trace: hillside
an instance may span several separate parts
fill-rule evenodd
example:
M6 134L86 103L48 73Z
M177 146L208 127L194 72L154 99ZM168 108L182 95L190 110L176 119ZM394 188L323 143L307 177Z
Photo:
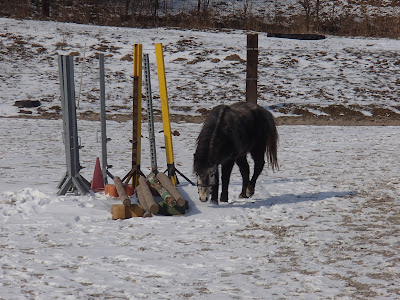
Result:
M201 121L204 115L216 104L245 100L246 32L239 30L183 30L162 28L146 29L84 25L46 21L29 21L1 18L0 50L1 74L0 115L56 118L60 118L60 99L57 54L75 55L75 75L76 95L79 107L78 112L82 118L97 119L99 110L99 71L98 52L106 55L106 85L107 103L110 116L122 120L130 118L132 101L132 44L141 42L150 57L154 102L158 110L158 91L154 44L160 42L164 47L170 108L175 120L185 120L189 116L192 121ZM400 49L400 41L392 39L358 38L328 36L325 40L309 41L269 38L266 33L259 33L259 70L258 81L259 103L272 111L282 124L399 124L400 94L398 49ZM41 106L30 108L24 107L16 101L39 101Z

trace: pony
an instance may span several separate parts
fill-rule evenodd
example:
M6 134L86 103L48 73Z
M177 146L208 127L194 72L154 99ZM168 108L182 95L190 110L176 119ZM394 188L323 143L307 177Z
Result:
M221 105L214 107L206 118L196 142L196 150L194 156L193 168L197 178L199 200L206 203L211 196L211 203L218 204L219 176L218 166L221 165L221 173L222 189L219 202L228 202L228 187L232 170L235 162L238 166L243 180L241 193L238 198L249 198L254 194L256 182L265 165L265 154L269 164L273 170L279 169L277 150L279 136L273 115L268 111L255 103L245 102L238 102L229 106ZM246 158L249 152L254 162L254 172L250 181L250 169Z

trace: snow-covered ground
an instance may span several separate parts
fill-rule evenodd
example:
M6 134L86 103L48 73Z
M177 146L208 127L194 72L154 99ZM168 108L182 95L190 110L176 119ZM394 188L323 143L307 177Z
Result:
M241 183L238 168L234 168L230 189L230 203L216 206L198 201L197 188L182 180L179 189L189 202L190 208L186 215L179 217L158 216L111 221L110 206L117 201L102 194L56 196L56 186L66 170L61 120L0 119L0 130L3 134L0 150L0 250L0 299L296 299L398 299L400 295L399 281L400 273L400 231L399 214L400 172L397 161L400 154L399 127L338 127L280 126L279 156L281 168L276 174L265 168L259 180L252 200L237 200ZM115 166L110 171L122 177L130 167L130 124L110 121L106 126L112 141L108 143L109 162ZM192 179L192 156L201 124L173 123L172 128L181 134L174 137L174 147L177 167ZM101 146L97 141L99 122L78 121L78 127L83 147L81 151L82 174L89 181L92 177L96 156L100 155ZM160 168L165 166L161 125L156 122L158 161ZM150 166L148 151L144 150L142 166L146 174ZM144 123L143 149L147 149L147 129Z
M143 43L144 53L149 53L152 76L153 93L155 98L159 96L154 43L163 43L171 114L198 115L218 104L244 100L246 70L246 31L209 31L181 30L160 28L152 29L123 28L51 22L18 20L0 18L0 116L31 113L35 115L58 114L60 106L60 99L57 54L77 54L75 66L75 87L79 106L78 113L99 112L99 70L97 54L104 52L106 69L106 93L110 113L131 115L133 62L126 60L132 57L133 43ZM290 110L281 110L282 106L290 104L297 106L314 106L310 112L319 115L318 107L333 105L351 106L355 110L369 116L375 107L384 107L400 114L400 62L399 57L400 41L391 39L351 38L328 36L326 40L309 41L269 38L266 33L259 33L259 73L258 78L259 104L272 109L277 115L294 113ZM12 105L18 100L39 100L42 105L37 108L20 109ZM159 108L159 101L155 101L156 108Z
M254 197L249 200L237 200L241 185L238 169L234 168L229 191L230 203L216 206L198 201L197 189L181 179L179 189L189 202L190 210L182 217L159 216L111 221L110 205L119 202L102 194L56 196L58 183L66 171L61 120L4 118L32 112L33 116L57 112L60 102L57 55L77 52L75 73L76 93L80 101L78 113L99 112L98 51L106 54L107 107L109 115L131 114L132 62L122 59L131 55L133 43L143 43L145 52L150 54L153 79L154 105L159 107L154 50L154 42L163 42L171 113L196 116L216 105L244 99L245 63L224 59L235 54L245 60L245 31L210 32L168 29L143 29L100 27L50 22L22 21L0 18L0 267L0 299L351 299L398 299L400 295L400 226L399 217L400 170L398 166L400 127L349 127L279 126L280 144L278 152L281 168L276 174L266 168L259 179ZM275 106L274 115L284 114L279 109L284 103L317 104L309 109L314 114L327 114L317 108L332 104L352 106L371 116L370 105L383 106L398 112L400 91L398 79L400 40L329 37L321 41L300 41L271 39L260 33L259 103L265 107ZM108 156L112 174L123 176L130 170L131 123L108 121ZM192 161L196 138L202 125L191 123L172 123L171 128L181 134L173 137L176 167L193 180ZM82 146L80 155L83 177L91 180L96 159L101 153L99 122L79 120L78 125ZM150 166L146 123L143 123L142 169L147 175ZM158 165L165 168L162 125L156 122ZM22 112L12 104L19 100L40 100L42 106ZM82 57L85 51L86 59L82 74Z

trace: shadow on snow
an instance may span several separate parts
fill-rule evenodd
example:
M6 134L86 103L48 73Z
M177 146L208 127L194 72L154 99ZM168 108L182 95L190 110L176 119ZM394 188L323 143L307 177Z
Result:
M266 198L258 198L236 199L228 203L223 203L219 205L214 205L214 208L219 208L226 209L230 207L239 208L237 207L246 208L257 209L261 207L271 207L275 205L284 204L293 204L302 202L313 201L311 202L322 201L331 198L343 198L352 197L358 194L354 191L343 191L339 192L335 191L327 191L323 192L310 193L294 194L286 194L274 196L270 196ZM210 205L209 203L205 204L197 200L190 199L189 204L190 208L187 215L194 215L202 212L196 207L199 205Z
M293 193L274 196L271 196L265 199L257 198L242 199L236 200L231 203L230 204L236 207L253 208L258 208L264 206L270 207L274 205L281 204L291 204L310 201L314 202L318 201L322 201L326 199L333 198L340 198L351 197L356 195L356 191L343 191L339 192L335 191L327 191L323 192L294 194Z

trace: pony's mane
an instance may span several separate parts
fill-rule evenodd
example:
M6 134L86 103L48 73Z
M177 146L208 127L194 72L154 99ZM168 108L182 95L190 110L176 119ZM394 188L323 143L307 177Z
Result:
M212 159L212 155L214 151L220 125L224 115L224 112L229 108L225 105L219 105L212 110L209 115L206 119L204 123L201 131L197 139L197 146L195 154L194 165L194 172L198 173L209 167L213 162L209 160Z
M214 162L211 160L214 158L215 150L216 139L220 130L221 121L223 120L224 115L225 111L229 108L227 106L223 105L219 111L216 124L212 135L211 137L209 151L208 157L208 161L213 164Z

